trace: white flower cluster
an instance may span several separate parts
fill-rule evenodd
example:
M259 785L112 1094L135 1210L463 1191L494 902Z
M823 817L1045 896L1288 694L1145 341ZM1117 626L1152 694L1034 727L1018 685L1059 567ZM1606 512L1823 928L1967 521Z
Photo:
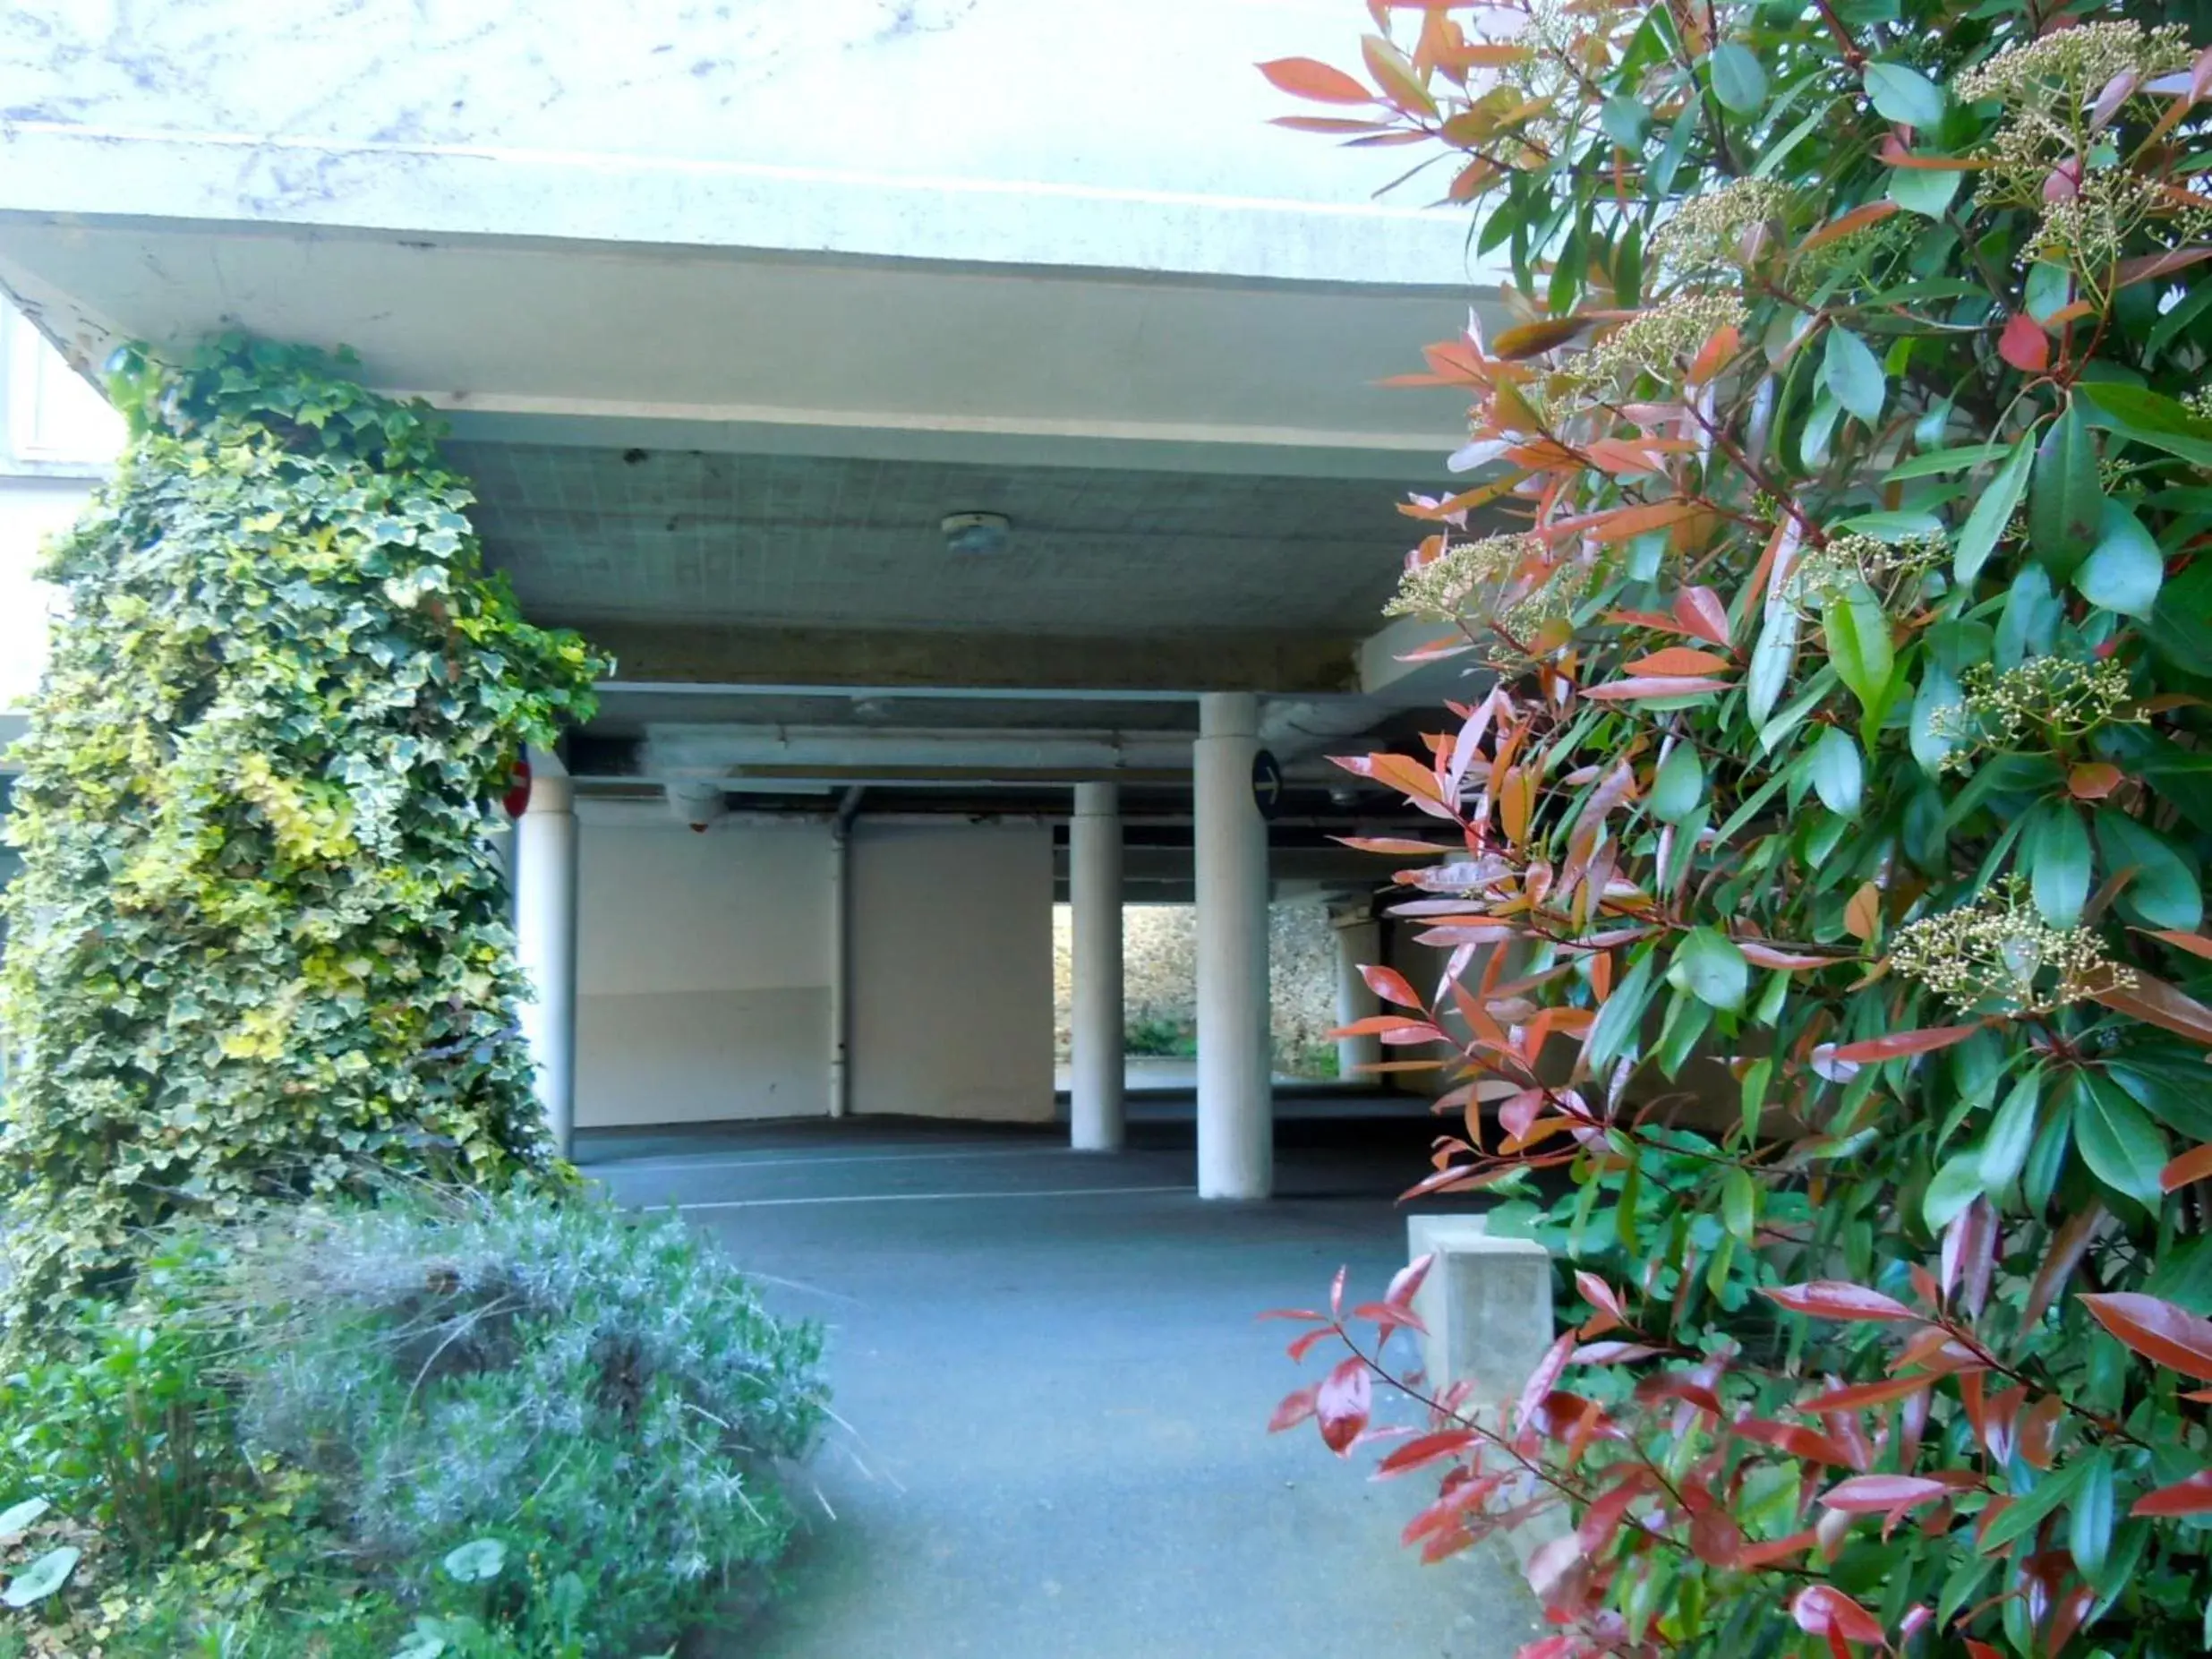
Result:
M1928 988L1959 1013L2006 1013L2035 1016L2133 983L2133 973L2114 962L2104 942L2088 928L2054 928L2044 923L2017 877L1976 902L1917 920L1900 929L1888 953L1892 970Z

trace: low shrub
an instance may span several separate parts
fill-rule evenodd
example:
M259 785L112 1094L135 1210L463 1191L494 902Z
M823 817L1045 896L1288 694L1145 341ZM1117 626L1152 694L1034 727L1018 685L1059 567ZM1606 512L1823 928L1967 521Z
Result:
M807 1450L825 1413L816 1328L773 1320L738 1270L674 1218L641 1221L590 1199L408 1185L373 1203L305 1204L173 1235L123 1304L88 1304L0 1390L0 1505L38 1499L50 1507L0 1542L13 1572L54 1546L82 1552L63 1585L16 1612L0 1654L167 1655L572 1659L649 1651L764 1580L791 1525L773 1466Z

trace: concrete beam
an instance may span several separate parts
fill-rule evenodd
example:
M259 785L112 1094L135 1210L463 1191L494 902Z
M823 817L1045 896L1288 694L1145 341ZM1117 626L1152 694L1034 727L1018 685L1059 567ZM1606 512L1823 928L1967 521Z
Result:
M1300 635L1210 634L1134 637L675 626L547 617L576 628L617 662L616 675L624 681L867 687L892 690L1003 689L1197 693L1212 689L1312 694L1348 689L1354 677L1350 646L1343 640Z

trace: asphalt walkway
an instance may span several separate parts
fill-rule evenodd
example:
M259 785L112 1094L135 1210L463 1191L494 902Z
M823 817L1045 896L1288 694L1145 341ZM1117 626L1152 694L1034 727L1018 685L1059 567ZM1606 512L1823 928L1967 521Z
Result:
M1277 1399L1313 1375L1284 1358L1288 1327L1252 1318L1268 1306L1314 1304L1339 1263L1371 1295L1404 1261L1404 1225L1389 1200L1423 1164L1427 1119L1305 1099L1278 1120L1278 1200L1261 1205L1201 1204L1193 1195L1188 1107L1147 1107L1122 1155L1068 1153L1055 1133L884 1118L579 1135L578 1161L627 1203L678 1206L720 1237L780 1311L824 1321L839 1427L798 1482L807 1521L781 1593L760 1619L708 1649L730 1659L929 1659L974 1654L1005 1659L1492 1659L1536 1635L1533 1606L1503 1552L1481 1551L1424 1569L1395 1535L1424 1497L1420 1480L1372 1484L1371 1460L1338 1463L1309 1430L1271 1438L1264 1424Z

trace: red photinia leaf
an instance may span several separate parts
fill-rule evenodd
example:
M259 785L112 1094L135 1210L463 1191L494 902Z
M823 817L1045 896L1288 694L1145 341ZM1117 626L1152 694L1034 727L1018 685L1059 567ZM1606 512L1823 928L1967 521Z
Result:
M1302 1362L1313 1347L1337 1333L1332 1327L1324 1326L1303 1333L1286 1346L1286 1355L1294 1363Z
M1584 1298L1618 1325L1630 1323L1625 1310L1617 1295L1601 1278L1585 1270L1577 1270L1575 1278L1577 1288Z
M1501 330L1491 341L1492 355L1507 361L1517 361L1534 356L1572 341L1598 320L1593 317L1570 317L1559 319L1544 319Z
M1372 1302L1358 1304L1353 1311L1353 1318L1376 1322L1380 1335L1387 1336L1393 1329L1407 1329L1424 1336L1429 1334L1425 1323L1409 1308L1392 1302Z
M1832 1390L1799 1403L1796 1409L1808 1413L1863 1409L1872 1406L1892 1403L1925 1390L1937 1380L1934 1374L1917 1373L1881 1381Z
M1713 589L1701 586L1691 586L1678 593L1672 605L1673 615L1685 632L1726 649L1729 642L1726 608Z
M2212 1379L2212 1322L2160 1298L2139 1293L2085 1294L2080 1298L2101 1324L2133 1350L2160 1364L2198 1378Z
M2212 245L2197 245L2154 254L2135 257L2121 261L2116 269L2116 286L2121 287L2165 276L2212 257Z
M2172 1192L2198 1181L2212 1177L2212 1143L2208 1143L2171 1160L2161 1172L2161 1184L2164 1191Z
M1437 1259L1433 1252L1418 1257L1394 1275L1386 1290L1385 1302L1396 1307L1407 1307L1418 1291Z
M2171 929L2147 930L2149 936L2178 949L2200 957L2212 959L2212 938L2201 934Z
M1412 838L1383 837L1336 836L1330 838L1356 851L1379 854L1419 856L1458 852L1461 849L1442 843L1434 843Z
M1367 1424L1371 1406L1371 1378L1365 1361L1352 1356L1339 1363L1315 1390L1312 1408L1324 1442L1340 1457L1347 1454L1352 1444Z
M1694 1515L1689 1530L1689 1543L1692 1552L1707 1564L1724 1569L1734 1567L1746 1543L1740 1527L1726 1510L1714 1506Z
M1404 976L1387 966L1362 966L1359 971L1369 988L1380 998L1401 1006L1425 1009L1425 1005Z
M2129 1512L2131 1517L2174 1518L2212 1512L2212 1469L2201 1470L2182 1481L2152 1492L2137 1501Z
M1570 1363L1576 1364L1621 1364L1654 1356L1665 1350L1644 1344L1624 1341L1585 1342L1570 1354Z
M1795 1313L1845 1321L1918 1321L1924 1317L1893 1297L1864 1287L1843 1281L1823 1280L1787 1287L1763 1287L1760 1293Z
M1284 1308L1265 1311L1254 1316L1257 1321L1285 1320L1315 1321L1325 1320L1328 1316L1316 1310Z
M1552 1390L1565 1369L1576 1341L1576 1334L1569 1330L1557 1338L1526 1380L1516 1409L1516 1423L1524 1425L1530 1424L1539 1405Z
M1584 689L1583 696L1600 701L1633 700L1654 697L1685 696L1729 688L1731 681L1708 677L1633 677Z
M2212 1009L2187 996L2174 987L2139 970L2131 970L2132 984L2116 984L2096 994L2096 999L2120 1013L2173 1031L2202 1044L2212 1045Z
M1685 646L1669 646L1627 664L1625 671L1629 675L1638 677L1676 677L1709 675L1726 671L1730 667L1730 659L1721 654Z
M1419 1436L1400 1445L1379 1462L1373 1478L1381 1480L1413 1471L1458 1454L1478 1439L1476 1432L1467 1430L1448 1430Z
M1309 1385L1285 1397L1278 1405L1269 1421L1268 1429L1270 1432L1280 1432L1294 1426L1314 1415L1318 1385Z
M2068 775L2068 791L2079 800L2103 800L2124 779L2118 766L2104 762L2085 762L2072 765Z
M1729 1426L1733 1434L1768 1445L1799 1459L1840 1467L1852 1467L1853 1460L1849 1452L1832 1438L1804 1425L1747 1417Z
M1947 1483L1925 1477L1879 1474L1850 1476L1821 1496L1820 1502L1825 1507L1855 1514L1888 1512L1900 1508L1912 1506L1948 1495L1953 1489Z
M2001 332L1998 347L2000 355L2007 363L2025 372L2040 373L2048 368L2050 361L2050 338L2040 325L2028 313L2017 312L2010 317Z
M1885 1644L1885 1631L1878 1618L1841 1591L1828 1584L1813 1584L1800 1590L1791 1603L1791 1616L1801 1630L1815 1636L1839 1635L1849 1642L1878 1646Z
M1434 1032L1437 1029L1427 1022L1402 1015L1379 1014L1366 1017L1329 1031L1328 1036L1333 1039L1370 1035L1379 1036L1405 1031ZM1426 1040L1425 1037L1414 1040Z
M2004 1659L2004 1655L1995 1647L1986 1643L1970 1638L1963 1639L1970 1659Z
M1842 959L1781 949L1761 941L1739 938L1734 941L1740 952L1755 965L1775 970L1794 971L1824 967Z
M2084 1208L2070 1215L2050 1244L2031 1285L2021 1328L2033 1329L2054 1303L2080 1260L2097 1227L2106 1215L2100 1201L2091 1200Z
M1736 1564L1739 1570L1753 1570L1801 1553L1814 1547L1818 1543L1818 1533L1814 1529L1808 1528L1781 1538L1747 1546L1738 1552Z
M1290 57L1259 64L1260 72L1280 90L1308 100L1345 104L1366 104L1377 101L1371 90L1349 74L1311 58Z
M1587 1554L1595 1556L1611 1543L1629 1507L1638 1497L1656 1484L1655 1478L1643 1467L1630 1466L1617 1484L1588 1505L1576 1526L1576 1535Z
M1717 376L1734 357L1741 346L1741 331L1732 324L1724 326L1710 337L1693 359L1685 375L1685 383L1691 387L1701 387Z
M1797 252L1803 253L1849 235L1888 217L1898 210L1899 204L1893 201L1884 199L1865 204L1842 215L1815 231L1798 245ZM1947 167L1957 164L1946 163Z
M1816 1058L1856 1064L1872 1064L1941 1049L1961 1042L1982 1028L1977 1025L1962 1025L1908 1030L1841 1045L1823 1045L1814 1052Z

